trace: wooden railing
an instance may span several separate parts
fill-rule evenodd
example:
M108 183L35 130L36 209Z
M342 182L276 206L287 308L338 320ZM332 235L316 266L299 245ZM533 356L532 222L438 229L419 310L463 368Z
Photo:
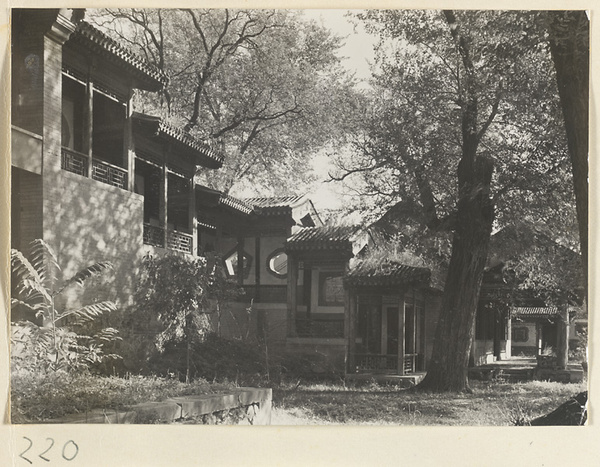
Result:
M179 251L190 254L193 254L193 237L189 234L174 230L169 230L167 238L167 248L173 250ZM146 223L143 224L143 240L144 244L165 248L164 233L164 228Z
M398 356L394 354L354 354L356 371L396 371L398 367ZM403 360L403 366L404 374L410 374L417 371L417 362L418 354L405 354Z
M355 354L355 363L357 371L370 371L377 370L382 371L382 370L395 372L397 370L398 360L398 356L393 354L389 355L385 354Z
M91 167L91 178L100 182L123 189L127 189L127 171L122 168L97 159L93 159ZM78 152L68 148L62 147L61 154L61 168L66 171L71 172L88 178L88 165L89 159L88 155Z
M123 189L127 189L127 171L122 168L93 158L92 165L92 179Z
M64 147L62 147L61 156L61 168L66 171L67 171L86 177L88 176L88 156L84 154L78 152Z
M316 319L296 318L296 332L299 337L317 337L340 338L344 338L344 320L337 318L322 318Z
M173 250L179 251L190 254L193 254L193 239L192 235L178 231L174 230L169 230L167 240L167 248Z
M404 374L408 374L413 373L416 371L417 365L416 366L418 354L414 353L416 354L405 354L403 363L404 369Z

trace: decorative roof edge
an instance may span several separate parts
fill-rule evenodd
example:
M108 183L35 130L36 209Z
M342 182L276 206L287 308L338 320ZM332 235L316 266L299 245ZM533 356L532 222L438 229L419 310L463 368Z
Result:
M192 148L221 165L222 165L224 159L223 155L218 153L214 150L206 143L200 141L178 128L173 127L161 120L159 124L158 131Z
M117 57L125 63L152 80L162 88L167 84L168 79L164 72L154 65L149 63L141 57L137 55L115 40L85 21L80 21L77 25L75 32L72 36L72 38L82 37L91 42L105 51Z
M219 168L223 165L224 156L218 153L214 150L206 143L197 139L178 128L176 128L164 122L162 118L144 114L138 112L134 112L131 117L141 122L146 122L155 125L154 131L159 135L165 136L199 153L213 163L210 167L215 168Z
M254 211L254 207L240 199L236 198L224 193L220 193L219 203L225 205L243 213L248 215Z

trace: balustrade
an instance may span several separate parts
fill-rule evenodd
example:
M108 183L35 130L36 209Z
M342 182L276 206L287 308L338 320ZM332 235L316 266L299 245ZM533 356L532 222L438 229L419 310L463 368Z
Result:
M174 250L179 251L190 254L193 254L193 240L192 235L181 232L174 230L168 232L168 239L167 248Z
M122 168L97 159L92 159L92 168L91 178L100 182L123 189L127 189L127 171ZM68 148L63 147L61 153L61 168L66 171L86 177L88 177L88 156Z
M375 354L355 354L355 362L357 371L383 370L395 372L397 369L398 359L397 355Z
M115 186L122 189L127 189L127 171L117 166L95 159L92 162L92 179L96 180L109 185Z
M66 171L67 171L86 177L88 176L88 156L70 149L63 147L61 153L61 168Z

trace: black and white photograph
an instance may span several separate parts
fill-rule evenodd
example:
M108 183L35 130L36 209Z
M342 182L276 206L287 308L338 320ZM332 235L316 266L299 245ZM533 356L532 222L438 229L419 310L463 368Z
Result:
M193 8L11 8L10 13L10 320L9 421L13 425L60 424L483 427L585 426L588 422L588 255L590 67L590 12L585 10L284 9L199 8ZM75 463L81 448L73 440L53 449Z

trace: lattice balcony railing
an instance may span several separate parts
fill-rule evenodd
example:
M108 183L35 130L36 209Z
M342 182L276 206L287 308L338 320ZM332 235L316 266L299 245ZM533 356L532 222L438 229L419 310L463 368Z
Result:
M122 189L127 189L127 171L122 168L97 159L92 159L92 168L91 178L95 180L109 185L118 187ZM88 155L63 147L61 153L61 169L86 177L88 177Z
M181 232L174 230L168 232L168 241L167 248L174 250L181 251L189 254L193 254L193 239L192 235Z
M61 168L66 171L67 171L86 177L88 176L88 156L73 150L63 147L61 153Z
M92 179L123 189L127 189L127 171L122 168L113 165L99 160L94 159L92 162Z

